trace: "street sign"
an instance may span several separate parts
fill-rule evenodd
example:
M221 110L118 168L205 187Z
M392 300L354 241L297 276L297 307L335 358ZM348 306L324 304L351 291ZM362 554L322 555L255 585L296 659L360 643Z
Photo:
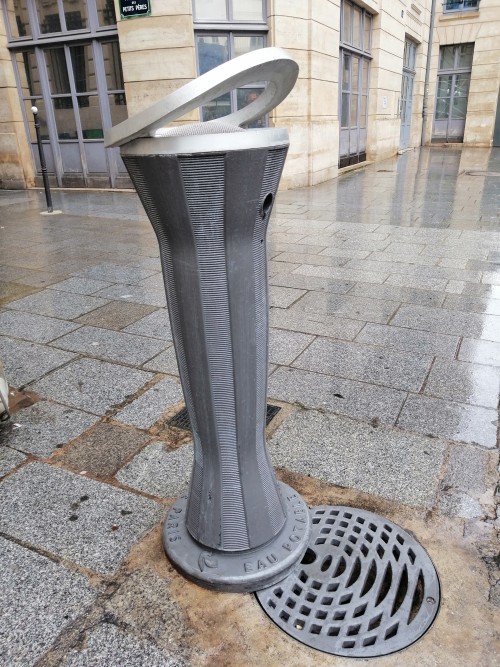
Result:
M120 0L120 10L121 18L131 18L139 16L146 16L151 14L150 0Z

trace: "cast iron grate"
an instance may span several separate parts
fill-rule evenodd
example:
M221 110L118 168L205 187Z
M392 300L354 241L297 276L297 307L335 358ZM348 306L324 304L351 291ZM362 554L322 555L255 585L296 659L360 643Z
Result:
M166 423L170 426L173 426L181 429L191 431L191 427L188 412L186 407L184 407ZM281 407L270 404L267 404L266 409L266 427L278 413L281 409Z
M301 563L292 574L277 584L255 593L264 610L278 626L294 638L311 647L334 655L364 658L386 655L407 647L420 638L431 626L439 609L440 589L438 577L430 557L412 536L395 524L376 514L349 507L320 506L311 509L312 531L309 546Z

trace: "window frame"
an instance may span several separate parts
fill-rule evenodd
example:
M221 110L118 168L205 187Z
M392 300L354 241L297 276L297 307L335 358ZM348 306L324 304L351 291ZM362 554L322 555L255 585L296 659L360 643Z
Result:
M340 48L355 52L371 59L372 38L373 28L373 15L365 9L350 0L342 0L341 4L340 19ZM352 35L354 24L353 18L355 11L360 11L361 15L360 32L362 39L361 47L355 45L352 40ZM350 7L350 19L351 34L348 38L345 33L344 16L344 7ZM369 18L370 25L369 32L369 41L368 48L365 48L366 22Z
M262 20L250 20L234 19L233 12L233 0L225 0L227 18L223 19L208 19L198 18L196 13L197 7L196 8L197 0L192 0L193 22L195 26L195 30L204 29L220 29L233 31L235 30L239 31L247 29L253 30L257 26L267 32L268 28L267 18L268 14L267 0L261 0L262 6Z
M197 75L200 76L199 36L228 37L228 61L235 57L234 37L244 36L249 37L254 36L263 38L263 48L267 47L269 28L267 22L267 0L261 0L263 21L234 21L232 11L232 0L225 0L227 20L202 20L196 18L196 0L192 0L193 12L196 64ZM230 113L235 112L238 108L237 89L230 91ZM240 89L265 89L265 82L241 86ZM267 113L264 119L264 126L268 127L269 121ZM204 107L200 107L200 119L203 119Z
M447 14L451 13L460 12L474 12L479 11L480 0L449 0L444 2L443 3L443 13Z
M2 8L8 43L9 46L43 46L49 43L63 42L67 43L72 40L92 39L94 37L114 36L118 35L117 23L100 27L96 0L85 0L88 22L88 27L69 31L67 29L66 18L64 10L63 0L56 0L61 31L43 33L40 28L40 23L36 6L34 0L26 0L30 34L25 36L14 36L12 32L6 0L2 4Z

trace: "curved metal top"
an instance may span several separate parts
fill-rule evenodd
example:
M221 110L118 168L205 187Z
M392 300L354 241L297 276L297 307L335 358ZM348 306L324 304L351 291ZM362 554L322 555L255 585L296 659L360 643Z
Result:
M267 86L253 103L216 121L236 126L253 121L275 108L292 90L298 75L298 65L283 49L272 47L253 51L222 64L190 82L153 105L105 132L105 147L120 146L137 138L151 136L155 130L177 119L186 113L236 88L253 83L267 81Z

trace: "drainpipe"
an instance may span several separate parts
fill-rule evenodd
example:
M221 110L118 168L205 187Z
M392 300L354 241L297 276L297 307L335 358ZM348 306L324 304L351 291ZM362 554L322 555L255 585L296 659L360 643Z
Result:
M428 47L426 65L422 114L421 146L425 144L426 126L427 125L428 109L429 82L430 74L430 68L432 49L434 24L436 0L432 0L431 5L431 10L429 30Z

